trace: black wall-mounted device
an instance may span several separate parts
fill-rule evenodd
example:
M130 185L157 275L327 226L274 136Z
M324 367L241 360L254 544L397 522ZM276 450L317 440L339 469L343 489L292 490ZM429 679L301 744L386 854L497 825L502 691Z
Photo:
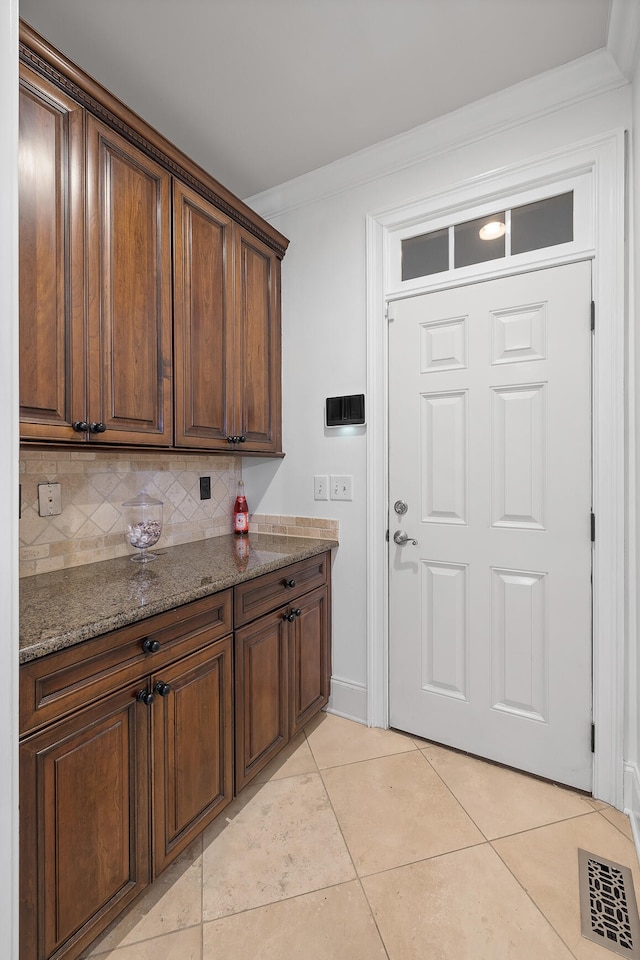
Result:
M326 417L325 421L327 427L337 427L349 425L361 425L365 423L365 394L333 397L326 398Z

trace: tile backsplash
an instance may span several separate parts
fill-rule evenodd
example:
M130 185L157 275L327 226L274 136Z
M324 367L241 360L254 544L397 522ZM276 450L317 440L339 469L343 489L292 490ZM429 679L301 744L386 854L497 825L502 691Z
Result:
M80 451L22 449L20 459L21 504L20 537L20 577L132 554L133 550L125 540L122 503L144 490L163 502L163 532L158 548L231 533L232 527L232 508L241 471L241 459L237 457L188 456L154 451ZM337 521L312 518L252 515L249 532L273 533L317 537L337 537ZM38 483L61 483L62 514L52 517L40 517L38 509ZM211 500L200 500L199 480L202 475L211 477Z

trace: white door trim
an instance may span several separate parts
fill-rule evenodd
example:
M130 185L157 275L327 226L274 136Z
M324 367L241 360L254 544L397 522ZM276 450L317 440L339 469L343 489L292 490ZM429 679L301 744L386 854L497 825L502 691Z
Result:
M623 802L624 669L625 647L625 281L624 237L625 217L625 131L618 130L550 156L468 181L445 193L367 216L367 365L368 415L367 476L367 719L370 726L388 727L388 590L386 541L387 515L388 439L387 330L384 318L389 289L389 233L403 225L460 210L494 198L505 197L540 183L559 181L578 172L590 171L594 204L594 295L598 309L594 344L593 439L594 510L597 524L593 574L594 609L593 614L593 713L596 726L593 795L621 809Z

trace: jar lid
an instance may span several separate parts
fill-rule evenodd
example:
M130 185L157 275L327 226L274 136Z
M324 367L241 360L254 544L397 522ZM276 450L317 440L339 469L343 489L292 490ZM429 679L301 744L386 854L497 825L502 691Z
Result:
M148 506L150 505L155 506L157 505L162 506L163 502L152 497L144 489L133 499L123 502L122 506Z

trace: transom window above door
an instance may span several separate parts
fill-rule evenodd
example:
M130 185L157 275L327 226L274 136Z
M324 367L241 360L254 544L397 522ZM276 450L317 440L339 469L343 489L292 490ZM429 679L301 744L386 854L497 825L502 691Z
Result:
M387 253L389 293L404 296L409 292L443 288L478 279L484 279L593 256L597 221L593 198L592 174L577 170L574 175L554 182L546 181L519 191L500 194L496 192L482 202L465 203L462 190L459 202L439 207L433 200L425 207L423 216L389 231Z
M401 240L402 267L401 272L402 282L472 265L574 241L574 195L572 190L564 193L505 210L494 211L484 216Z

